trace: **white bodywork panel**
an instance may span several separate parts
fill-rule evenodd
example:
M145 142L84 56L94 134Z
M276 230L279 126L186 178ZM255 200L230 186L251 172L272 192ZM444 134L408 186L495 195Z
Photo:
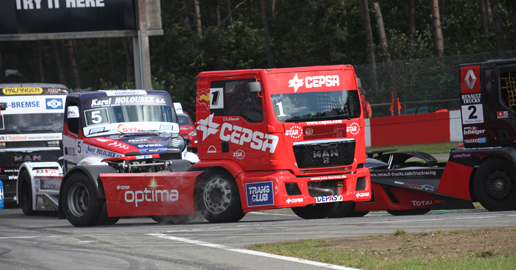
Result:
M21 165L18 174L18 181L20 178L21 172L26 171L29 173L33 197L32 204L32 210L37 211L57 211L59 196L59 191L63 176L62 168L58 162L26 162ZM17 183L17 193L16 200L19 205L20 202L20 194L18 194L18 189L19 181Z

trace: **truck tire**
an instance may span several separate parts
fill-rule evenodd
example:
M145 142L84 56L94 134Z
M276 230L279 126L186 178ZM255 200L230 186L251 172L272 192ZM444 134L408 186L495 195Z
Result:
M302 207L293 207L291 208L294 213L298 216L304 219L320 219L329 217L340 207L339 203L325 203L321 204L313 204Z
M431 208L426 208L428 209L420 209L402 210L385 210L390 214L396 216L416 215L422 215L427 213L430 212Z
M203 174L203 175L199 182L196 195L197 207L206 220L213 223L232 222L236 222L243 218L245 214L242 209L238 187L232 175L222 170L209 170Z
M352 202L341 202L336 204L338 204L338 205L334 210L328 217L331 218L355 217L362 217L369 213L369 211L357 212L355 212L355 207L356 203Z
M71 175L64 185L61 203L66 217L71 224L77 227L81 227L99 225L106 221L107 213L105 206L105 201L98 198L92 182L87 175L80 173L76 173Z
M337 204L333 211L332 211L328 217L330 218L334 218L351 217L354 212L355 203L349 202L341 202L337 203L334 204Z
M497 158L499 157L489 159L482 164L475 175L473 184L474 194L484 208L490 211L499 211L512 210L516 209L516 168L513 163L503 158Z
M37 212L32 209L33 198L32 195L32 190L30 176L27 170L23 170L18 181L20 186L19 189L20 194L19 195L20 206L23 212L26 216L32 216L37 215Z

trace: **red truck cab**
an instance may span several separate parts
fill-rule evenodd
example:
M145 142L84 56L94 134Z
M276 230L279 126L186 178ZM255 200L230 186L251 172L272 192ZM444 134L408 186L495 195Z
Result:
M208 220L217 221L221 212L233 207L234 199L239 200L232 216L236 221L249 211L277 208L291 207L298 216L305 218L319 218L337 216L340 208L348 201L368 201L371 197L369 169L365 168L365 123L360 101L360 92L352 65L336 65L293 68L202 72L198 75L196 106L198 141L198 154L201 161L195 164L196 169L208 171L204 174L199 208L205 211L204 215Z

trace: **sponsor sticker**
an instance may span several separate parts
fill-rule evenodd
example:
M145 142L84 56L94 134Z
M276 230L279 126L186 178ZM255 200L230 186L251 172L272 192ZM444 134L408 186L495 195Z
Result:
M273 181L268 182L250 183L246 184L246 188L247 202L248 206L257 206L274 205L273 188Z
M413 200L411 201L413 204L413 206L430 206L434 203L431 201L421 201Z
M126 203L130 204L134 204L135 208L137 208L139 203L152 202L174 202L179 200L179 191L176 189L169 190L161 189L156 189L161 185L157 185L156 180L152 179L149 185L143 190L129 190L125 191L124 195L124 199ZM117 186L117 190L122 190L129 189L129 186Z
M464 127L463 132L464 135L478 135L483 134L485 133L485 129L478 129L478 127L474 126L470 127Z
M285 135L293 138L294 139L298 139L302 136L303 132L303 130L300 126L294 125L296 126L293 126L289 129L285 131Z
M20 88L6 88L2 89L2 92L6 95L26 95L41 94L43 91L44 90L40 87L24 87Z
M469 143L467 144L474 143L486 143L486 137L479 137L481 138L465 139L464 138L464 143Z
M353 135L357 135L360 131L360 127L358 123L355 122L353 123L349 126L346 128L346 132L350 132Z
M199 120L198 123L197 130L203 131L202 140L203 142L209 135L219 133L220 140L224 141L228 141L238 145L249 145L249 147L256 150L267 151L273 154L279 141L279 137L275 135L261 133L263 132L256 131L226 122L221 125L212 121L215 114L211 114L208 118ZM218 131L220 126L220 132Z
M508 117L508 111L498 111L497 114L497 119L509 118Z
M297 72L294 77L288 81L288 87L293 87L296 93L300 87L304 86L308 88L331 87L338 86L340 85L340 79L338 75L314 76L308 76L304 78L299 78Z
M475 93L473 94L465 94L461 95L462 100L462 104L466 105L467 104L481 103L481 93Z
M58 98L47 98L45 99L46 109L49 110L62 110L63 108L63 104L62 99Z
M238 158L236 159L243 160L245 157L245 151L244 151L241 149L238 150L233 153L233 157Z
M303 198L288 198L286 201L287 204L294 203L301 203L303 202Z
M332 195L328 196L321 196L315 197L316 199L316 203L321 203L332 202L343 201L343 196L341 195Z
M472 158L472 153L454 153L451 155L451 159L467 159Z
M370 193L368 192L364 192L366 193L356 193L356 196L357 198L368 197L370 196Z

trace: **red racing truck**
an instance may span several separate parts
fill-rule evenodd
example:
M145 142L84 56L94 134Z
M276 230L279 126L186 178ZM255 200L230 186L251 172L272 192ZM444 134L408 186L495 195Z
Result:
M486 210L495 211L516 210L516 58L507 60L493 60L481 63L466 64L460 65L460 93L463 139L463 145L451 150L448 162L439 162L429 154L418 152L392 152L396 149L370 152L366 165L371 171L372 192L374 197L369 201L355 204L347 213L341 212L345 216L362 216L371 211L385 210L394 215L403 215L424 214L433 209L463 209L474 208L472 202L479 202Z
M60 189L52 195L59 198L59 218L66 218L75 226L112 225L121 217L135 217L148 216L159 222L176 222L188 220L200 212L208 222L235 222L251 211L290 207L302 218L338 217L348 202L368 201L372 198L369 171L365 166L365 124L360 102L360 91L352 65L311 67L204 72L199 74L197 84L198 152L201 160L188 168L182 154L188 154L184 141L178 134L177 124L168 122L172 106L170 97L156 91L103 91L86 94L69 95L65 104L64 137L63 143L65 157L64 176L60 171L36 169L45 183L34 183L38 192L43 185ZM51 182L49 173L54 173L59 182ZM142 105L132 109L133 103Z
M198 75L196 115L198 120L198 153L200 160L193 169L205 172L198 186L197 199L198 207L210 222L237 221L247 212L267 209L291 207L298 216L309 219L314 218L337 217L349 201L367 201L371 198L369 170L365 166L365 124L360 102L360 89L352 65L338 65L294 68L202 72Z

